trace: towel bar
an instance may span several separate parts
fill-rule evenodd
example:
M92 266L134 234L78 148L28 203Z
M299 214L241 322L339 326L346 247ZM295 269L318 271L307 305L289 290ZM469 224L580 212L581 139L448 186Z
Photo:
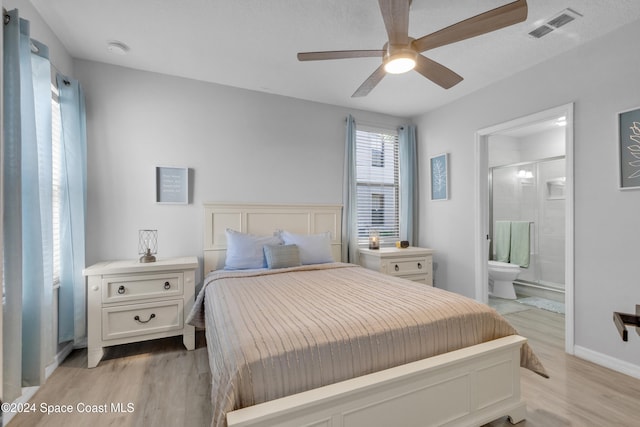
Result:
M640 335L640 305L636 305L636 314L631 314L616 312L613 313L613 318L614 322L623 341L628 341L628 332L625 326L635 326L637 334Z

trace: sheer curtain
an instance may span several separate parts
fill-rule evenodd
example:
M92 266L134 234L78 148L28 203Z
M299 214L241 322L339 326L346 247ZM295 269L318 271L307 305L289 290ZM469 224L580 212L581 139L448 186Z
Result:
M3 174L4 279L3 324L4 342L11 345L3 345L3 389L5 401L11 401L21 395L21 387L39 385L45 381L45 369L50 357L52 285L52 265L45 259L52 250L51 217L51 116L50 67L47 47L29 37L29 22L20 18L17 10L7 12L3 30L4 119Z
M342 237L342 262L358 263L357 214L356 163L356 124L353 117L349 115L346 122L346 137L345 146L343 202Z
M86 345L85 281L81 271L85 266L85 227L86 205L86 118L84 94L78 81L58 74L57 81L59 96L62 129L61 142L61 168L60 257L59 326L58 342L73 341L76 347Z
M399 138L400 197L400 236L401 240L408 240L412 246L418 246L418 187L417 189L418 177L416 127L412 125L407 125L399 128L398 134Z

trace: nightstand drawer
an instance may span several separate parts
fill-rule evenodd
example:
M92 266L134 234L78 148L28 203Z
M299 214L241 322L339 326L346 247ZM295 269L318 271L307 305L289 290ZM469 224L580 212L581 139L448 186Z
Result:
M102 309L102 339L107 340L162 332L181 329L183 328L183 299L178 299L153 303L108 307Z
M402 259L390 259L385 262L386 271L382 271L387 274L396 276L417 275L424 274L427 270L427 258L416 258L408 259L404 258Z
M130 276L113 276L102 278L102 299L104 303L112 303L142 299L165 297L179 296L183 294L183 272L177 272L173 273L151 274L141 274Z
M424 284L431 286L432 285L432 281L430 280L430 276L427 274L421 274L417 275L413 275L401 276L402 278L416 282Z

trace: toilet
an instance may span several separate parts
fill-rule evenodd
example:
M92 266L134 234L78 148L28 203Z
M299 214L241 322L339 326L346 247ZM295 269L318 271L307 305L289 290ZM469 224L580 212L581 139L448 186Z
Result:
M505 299L517 299L513 283L522 270L519 265L496 261L488 260L489 291L493 296Z

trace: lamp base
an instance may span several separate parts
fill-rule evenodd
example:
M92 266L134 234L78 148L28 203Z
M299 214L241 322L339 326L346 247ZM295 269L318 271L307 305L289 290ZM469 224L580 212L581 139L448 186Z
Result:
M155 256L151 254L150 250L148 250L139 260L140 263L149 263L157 261Z
M147 263L154 262L156 261L156 257L152 255L143 255L139 260L140 263Z

